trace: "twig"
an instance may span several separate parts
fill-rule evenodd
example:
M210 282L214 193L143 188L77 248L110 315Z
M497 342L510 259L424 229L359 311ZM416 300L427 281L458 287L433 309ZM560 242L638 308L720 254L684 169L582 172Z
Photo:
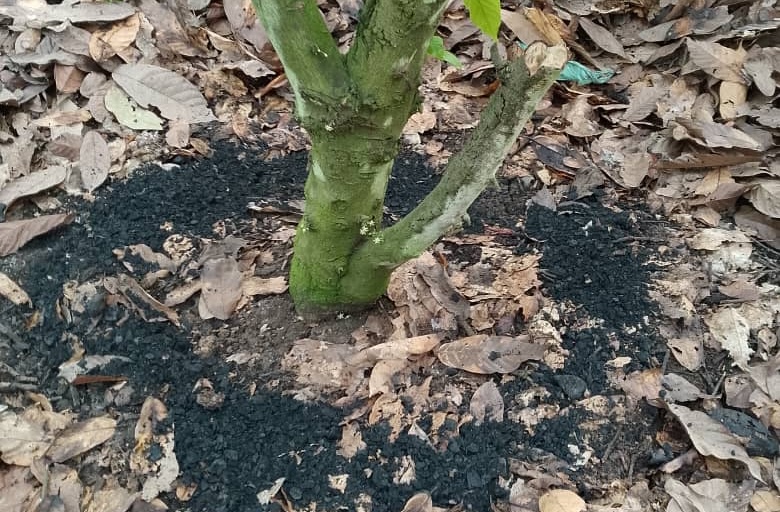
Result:
M604 453L601 458L603 464L607 460L613 449L618 439L622 433L624 425L620 424L615 434L607 446Z

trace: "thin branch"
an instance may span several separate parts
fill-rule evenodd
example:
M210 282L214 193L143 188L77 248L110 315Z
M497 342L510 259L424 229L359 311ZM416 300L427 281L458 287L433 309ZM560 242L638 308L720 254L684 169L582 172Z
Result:
M366 244L359 249L353 259L354 265L372 265L378 268L392 268L419 254L460 221L461 217L476 198L494 178L509 149L534 111L539 101L557 78L569 55L563 45L548 47L542 43L533 43L522 55L499 70L502 84L491 98L480 119L480 123L459 153L450 159L442 179L432 192L408 215L381 233L383 240L380 244Z

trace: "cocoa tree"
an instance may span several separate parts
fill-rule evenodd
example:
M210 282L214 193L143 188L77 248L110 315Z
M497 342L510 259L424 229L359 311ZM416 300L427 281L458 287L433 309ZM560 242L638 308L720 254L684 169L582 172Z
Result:
M525 51L517 50L515 59L496 65L501 84L482 113L479 124L459 153L451 157L438 186L411 212L391 227L382 227L383 201L404 124L418 108L421 71L427 51L449 0L365 0L360 10L354 40L345 55L339 51L314 0L253 0L256 11L283 65L294 96L297 120L309 133L312 145L305 188L305 211L297 230L290 273L290 291L300 313L311 313L360 308L374 303L386 290L391 272L402 263L420 254L446 232L459 224L468 207L494 178L497 170L539 101L557 77L568 56L565 47L532 43ZM495 39L500 21L499 0L467 0L466 5L474 23Z

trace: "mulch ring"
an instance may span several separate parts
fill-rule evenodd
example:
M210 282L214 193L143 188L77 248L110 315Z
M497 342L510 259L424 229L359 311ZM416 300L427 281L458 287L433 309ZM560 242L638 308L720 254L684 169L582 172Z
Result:
M158 252L173 232L196 240L234 235L265 243L283 228L289 231L295 212L285 206L301 198L305 175L305 154L294 154L274 161L263 162L261 149L224 142L214 144L214 156L165 171L153 165L137 171L127 181L114 182L94 202L67 203L78 215L76 222L54 234L32 242L18 254L0 261L0 270L12 276L29 294L36 309L5 308L0 332L0 359L23 376L34 376L37 391L47 397L56 411L73 410L82 419L105 413L120 421L114 437L103 451L112 463L87 455L75 460L84 484L97 490L114 480L134 493L145 480L119 461L132 455L134 428L147 397L156 397L168 407L167 420L159 417L154 434L172 435L181 476L171 492L160 494L170 510L237 512L258 509L258 495L284 477L277 499L266 506L268 511L292 504L296 511L315 503L317 510L358 509L398 512L415 492L427 490L440 508L461 505L465 510L490 511L491 504L507 503L512 482L523 476L541 486L568 486L590 501L606 495L610 482L648 480L655 467L686 447L658 448L653 436L664 423L664 412L627 397L609 379L616 358L628 358L622 371L651 368L669 364L665 346L654 327L655 305L647 298L647 285L655 269L648 261L655 256L664 225L639 207L628 203L604 205L597 199L562 204L556 212L532 204L526 214L524 190L502 181L503 188L513 193L487 192L472 209L472 231L488 224L503 234L500 241L518 254L538 253L544 301L539 315L560 334L560 345L567 351L563 367L554 370L543 362L526 362L518 371L503 375L476 375L446 367L432 358L411 373L411 387L398 390L398 413L376 421L368 417L372 401L351 402L342 393L335 406L326 395L310 399L293 375L280 369L283 359L295 342L308 337L337 343L349 342L351 334L373 316L393 320L393 305L388 300L374 311L310 324L298 319L287 294L259 298L227 321L201 320L193 299L178 307L180 328L168 321L146 321L120 304L107 303L105 291L76 311L67 322L60 318L64 285L129 272L143 276L145 262L129 258L120 262L112 251L130 245L144 243ZM419 156L407 152L398 160L388 196L389 215L403 215L438 181ZM119 356L86 375L112 376L122 383L98 381L73 386L57 376L57 368L83 346L84 354ZM466 421L472 393L488 379L496 383L504 402L504 421ZM285 237L265 245L275 258L259 271L265 277L284 275L291 242ZM439 247L454 262L480 259L481 248L445 242ZM355 428L363 449L344 456L344 429ZM508 335L520 334L527 327L521 318L493 331ZM429 386L429 396L424 408L407 394L412 389ZM265 213L248 214L246 204L277 205ZM164 446L152 443L151 457L163 458ZM39 324L30 330L24 327L36 310ZM159 312L146 311L147 320L158 320ZM159 283L156 295L171 291Z

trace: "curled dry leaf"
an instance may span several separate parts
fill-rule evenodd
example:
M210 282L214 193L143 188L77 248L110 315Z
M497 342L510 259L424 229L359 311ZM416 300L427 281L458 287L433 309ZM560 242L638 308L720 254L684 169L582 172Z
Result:
M424 492L413 495L406 503L401 512L433 512L433 505L431 495Z
M32 239L55 229L63 225L69 224L76 217L72 214L56 214L42 216L30 219L0 223L0 257L6 256L15 252Z
M0 295L6 298L17 305L30 304L33 304L29 296L20 286L4 273L0 272Z
M545 355L545 346L527 342L528 336L520 336L514 337L502 336L476 335L457 340L443 345L439 348L436 354L440 361L448 366L479 374L502 373L509 373L517 369L524 362L530 360L541 360Z
M744 448L726 427L703 412L692 410L684 406L676 404L667 404L668 409L678 420L688 434L691 441L698 452L703 455L715 457L724 460L736 460L746 465L751 475L758 480L763 482L760 465L754 460L750 458Z

